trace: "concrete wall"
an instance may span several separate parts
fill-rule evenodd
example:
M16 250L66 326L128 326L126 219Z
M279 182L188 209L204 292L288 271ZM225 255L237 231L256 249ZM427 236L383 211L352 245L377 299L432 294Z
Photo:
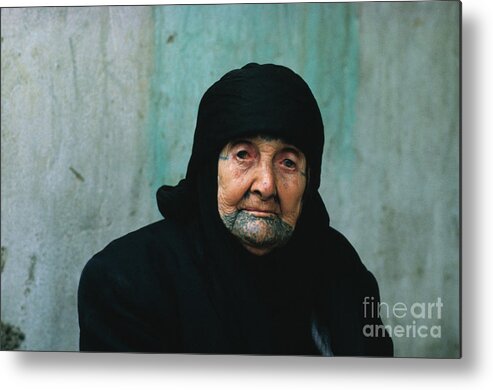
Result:
M390 304L434 303L440 296L444 305L441 319L417 319L392 315L383 318L387 325L441 325L441 337L394 337L397 356L454 356L458 355L459 326L459 10L457 2L423 2L419 3L312 4L2 9L1 236L3 262L1 320L20 327L27 336L20 349L35 350L77 350L78 337L76 295L79 273L87 260L114 238L160 218L154 199L155 190L163 183L174 184L184 175L191 145L198 103L206 88L227 71L252 61L280 63L292 68L305 78L319 101L326 126L326 147L321 191L329 209L334 226L345 233L379 281L383 301Z

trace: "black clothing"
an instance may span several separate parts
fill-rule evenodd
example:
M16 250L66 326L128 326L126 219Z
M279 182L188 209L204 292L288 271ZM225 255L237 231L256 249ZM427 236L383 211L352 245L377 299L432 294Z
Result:
M222 314L220 307L223 302L216 298L208 283L207 259L199 257L200 245L196 224L180 225L171 220L162 220L114 241L87 263L82 276L79 292L80 350L88 351L248 354L277 354L314 355L321 354L312 340L310 324L313 318L308 312L304 318L294 316L302 311L299 305L313 306L308 302L297 302L295 297L283 307L279 304L269 311L270 302L261 302L259 297L276 300L271 294L287 296L290 291L277 290L268 284L276 277L276 267L283 264L263 263L263 257L258 257L255 263L241 264L252 275L259 276L258 284L258 315L235 322ZM326 259L334 263L321 278L325 283L322 291L313 298L319 331L330 338L332 353L337 356L392 356L392 342L390 338L366 338L362 331L364 324L381 324L380 320L363 315L363 299L367 296L379 301L377 284L373 276L362 266L353 248L341 234L330 227L325 233L325 243L333 249L334 259ZM235 300L230 307L236 314L252 303L226 293L222 300Z
M317 103L305 82L291 70L280 66L250 64L224 76L207 91L200 104L192 154L185 179L176 187L164 186L157 192L158 206L165 219L113 242L89 262L82 274L79 291L80 350L265 354L392 355L392 341L388 336L369 338L363 335L364 324L381 325L380 319L365 317L363 301L366 296L379 300L377 282L363 265L354 249L344 237L329 226L329 216L318 192L323 144L323 125ZM297 146L307 157L309 176L301 213L292 236L286 245L264 256L251 255L225 227L219 216L217 201L217 161L220 149L229 141L258 134L283 139Z

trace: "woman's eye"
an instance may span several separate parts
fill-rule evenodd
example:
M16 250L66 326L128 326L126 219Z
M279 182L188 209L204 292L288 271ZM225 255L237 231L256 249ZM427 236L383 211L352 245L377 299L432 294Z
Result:
M296 163L293 161L289 159L284 159L283 161L283 165L288 168L292 169L296 167Z
M242 150L238 152L237 151L236 156L240 159L246 159L248 156L248 152L244 150Z

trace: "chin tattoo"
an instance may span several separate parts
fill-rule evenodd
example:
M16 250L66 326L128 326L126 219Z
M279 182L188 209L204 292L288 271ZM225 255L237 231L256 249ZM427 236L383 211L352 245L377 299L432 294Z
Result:
M272 248L282 246L289 240L293 233L294 228L277 216L267 217L257 217L243 210L241 210L233 213L221 215L221 219L228 230L241 241L246 244L259 249L266 248Z

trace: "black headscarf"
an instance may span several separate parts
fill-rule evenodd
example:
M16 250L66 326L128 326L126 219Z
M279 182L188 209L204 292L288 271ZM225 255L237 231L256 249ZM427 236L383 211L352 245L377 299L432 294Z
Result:
M226 74L208 89L200 103L192 153L185 178L176 187L162 186L157 194L159 208L164 217L195 226L197 234L195 242L198 266L208 282L212 299L217 305L217 310L226 325L233 353L316 353L310 334L311 303L323 265L320 245L329 225L328 214L318 192L324 137L324 130L319 108L310 89L301 77L286 67L271 64L261 65L252 63ZM286 245L265 256L255 256L247 252L224 226L219 216L217 202L217 168L219 152L231 140L257 135L266 135L281 139L296 146L306 155L309 171L309 178L301 213L293 235ZM307 256L316 252L318 256Z
M199 174L204 166L217 161L220 150L231 140L262 134L282 139L296 146L306 155L309 169L309 188L306 192L315 196L320 184L321 163L324 141L324 129L319 107L309 87L302 78L287 67L270 64L260 65L251 62L240 69L230 71L208 89L202 98L199 107L192 152L185 179L176 187L165 186L158 194L160 211L168 218L174 217L183 219L195 216L195 208L190 206L195 203L194 192ZM180 207L184 202L188 207Z

